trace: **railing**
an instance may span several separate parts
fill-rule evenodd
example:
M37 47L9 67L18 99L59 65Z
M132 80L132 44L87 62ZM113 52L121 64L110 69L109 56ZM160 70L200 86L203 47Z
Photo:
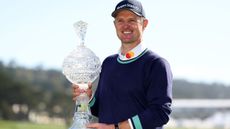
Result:
M230 99L174 99L173 102L172 107L175 108L230 108Z

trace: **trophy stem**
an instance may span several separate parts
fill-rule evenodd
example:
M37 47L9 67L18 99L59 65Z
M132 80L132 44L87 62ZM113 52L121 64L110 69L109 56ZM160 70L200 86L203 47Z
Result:
M84 46L84 42L82 41L80 44L80 46Z
M80 43L81 46L84 46L86 32L87 30L87 26L88 24L87 23L82 21L79 21L77 22L73 25L75 28L77 35L80 39L81 40Z
M91 129L86 127L90 122L90 121L92 118L91 112L88 106L89 98L87 94L85 93L81 93L83 94L80 94L77 98L75 105L74 115L73 119L73 123L71 127L68 129ZM88 84L84 84L84 83L82 84L78 84L80 88L81 89L85 89L85 91L88 87Z

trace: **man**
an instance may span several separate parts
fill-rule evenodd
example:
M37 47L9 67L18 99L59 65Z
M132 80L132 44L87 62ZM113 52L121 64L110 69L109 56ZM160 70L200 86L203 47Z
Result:
M162 129L164 124L168 122L171 111L172 93L172 76L169 64L166 60L145 47L142 40L143 33L148 24L142 5L139 1L133 0L124 0L118 3L111 16L115 18L114 23L117 35L121 42L121 47L119 53L108 57L103 61L102 68L97 89L89 104L91 109L92 114L98 117L100 123L93 123L88 125L89 128L104 129L112 129L116 128L123 129ZM87 92L90 97L92 92L90 83L87 91L80 90L77 85L73 85L73 93L74 97L78 96L81 92Z

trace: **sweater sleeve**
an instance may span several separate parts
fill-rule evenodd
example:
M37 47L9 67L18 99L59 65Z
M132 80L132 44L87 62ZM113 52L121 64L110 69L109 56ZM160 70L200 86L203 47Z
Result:
M98 90L96 90L96 91L92 98L91 99L90 98L89 105L91 112L93 115L98 117L98 101L99 101L97 96L98 94Z
M173 82L172 75L170 67L168 63L165 59L159 58L149 63L151 64L147 72L146 81L145 86L146 84L146 96L148 104L147 103L147 108L142 112L136 115L129 119L131 122L134 129L152 129L155 127L161 127L169 121L169 114L171 113L172 93L172 84Z

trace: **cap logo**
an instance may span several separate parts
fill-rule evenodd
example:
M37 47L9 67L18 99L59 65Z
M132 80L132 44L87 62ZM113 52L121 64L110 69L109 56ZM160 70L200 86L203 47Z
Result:
M123 0L117 4L114 11L112 12L111 16L115 18L120 10L125 9L126 9L134 13L138 16L143 17L145 17L145 13L143 8L141 2L140 2L137 0Z
M137 6L133 5L128 3L129 4L124 4L120 6L117 7L117 10L123 8L128 7L138 10L140 10Z

